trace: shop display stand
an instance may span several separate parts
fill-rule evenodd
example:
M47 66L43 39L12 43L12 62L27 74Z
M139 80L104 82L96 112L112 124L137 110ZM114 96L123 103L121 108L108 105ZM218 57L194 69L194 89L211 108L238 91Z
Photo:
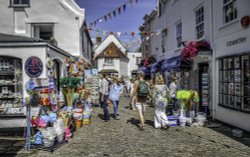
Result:
M201 94L202 98L202 106L206 115L208 114L208 110L209 98L209 87L208 89L209 85L209 77L208 73L203 73L202 76L202 88L201 86L202 96Z

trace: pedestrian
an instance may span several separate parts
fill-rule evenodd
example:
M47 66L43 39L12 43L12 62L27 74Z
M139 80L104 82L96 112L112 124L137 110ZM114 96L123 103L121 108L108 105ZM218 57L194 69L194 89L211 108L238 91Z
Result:
M102 75L99 75L99 101L100 107L104 108L103 107L103 104L101 100L102 96L102 92L101 94L102 88L102 79L103 81Z
M169 91L167 86L164 83L163 77L160 75L159 74L156 78L156 84L153 91L153 103L155 108L154 119L154 127L157 128L161 128L166 129L170 126L168 126L169 122L167 118L166 112L166 108L168 104Z
M114 119L119 120L118 108L120 100L120 96L122 92L123 88L123 85L121 85L119 80L118 78L114 78L114 79L113 83L114 82L111 86L111 88L109 94L109 99L112 101L114 113Z
M139 73L139 77L138 80L135 81L134 86L134 94L136 97L136 107L138 111L139 115L140 122L139 127L142 130L144 130L144 126L145 122L144 116L146 109L146 103L147 97L149 94L149 90L150 92L149 86L145 80L144 79L144 73L140 72L142 73Z
M130 90L131 84L131 82L129 78L127 78L127 80L125 82L125 96L128 97L130 96L130 92L131 88Z
M136 82L132 79L131 78L130 91L130 106L133 111L137 110L136 109L136 105L135 107L136 104L136 102L135 99L136 101L136 96L134 94L134 82Z
M172 81L169 86L171 100L173 107L173 109L177 110L178 108L177 104L177 100L176 96L177 90L178 78L174 76L172 77ZM172 112L171 114L173 114Z
M104 116L103 120L106 122L110 120L110 117L108 109L108 105L107 101L109 96L109 83L107 79L105 74L102 74L101 77L102 78L101 85L101 102L103 105Z

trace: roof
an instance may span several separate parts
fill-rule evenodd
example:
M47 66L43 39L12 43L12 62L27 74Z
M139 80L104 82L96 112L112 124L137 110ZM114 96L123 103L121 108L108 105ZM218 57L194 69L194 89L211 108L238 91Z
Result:
M119 58L121 57L128 58L116 45L114 42L111 42L100 54L95 57L98 58L106 58L104 57L113 58Z
M13 35L0 33L0 42L46 42L45 40L33 38L22 36Z
M0 46L3 47L16 47L37 46L47 46L69 57L72 56L71 54L56 46L49 43L45 40L34 38L27 37L23 36L13 35L0 33Z
M118 73L118 71L114 69L102 69L102 70L98 72L100 73Z

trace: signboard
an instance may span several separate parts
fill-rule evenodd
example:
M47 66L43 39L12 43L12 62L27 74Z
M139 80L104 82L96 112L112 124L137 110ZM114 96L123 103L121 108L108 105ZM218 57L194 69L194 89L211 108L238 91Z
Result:
M247 38L248 37L243 37L230 41L227 42L226 45L228 47L234 46L242 43L246 42Z
M96 69L92 69L92 75L98 75L98 70Z
M39 58L35 56L32 56L28 58L25 63L25 71L28 76L32 78L36 78L40 76L42 74L43 70L43 64L40 58Z

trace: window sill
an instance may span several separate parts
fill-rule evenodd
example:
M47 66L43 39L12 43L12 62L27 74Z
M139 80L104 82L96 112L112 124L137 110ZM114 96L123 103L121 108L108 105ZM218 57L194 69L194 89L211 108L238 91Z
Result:
M205 36L204 36L201 38L197 39L197 41L204 41L205 40Z
M30 5L10 5L9 8L30 8Z
M114 64L104 64L104 66L114 66Z
M239 22L239 19L235 19L231 21L227 23L226 23L218 28L220 29L218 30L223 29L229 26L238 22Z
M227 106L220 104L218 104L219 106L225 108L235 111L242 112L242 113L246 113L250 114L250 109L249 111L247 110L238 109L233 107Z

